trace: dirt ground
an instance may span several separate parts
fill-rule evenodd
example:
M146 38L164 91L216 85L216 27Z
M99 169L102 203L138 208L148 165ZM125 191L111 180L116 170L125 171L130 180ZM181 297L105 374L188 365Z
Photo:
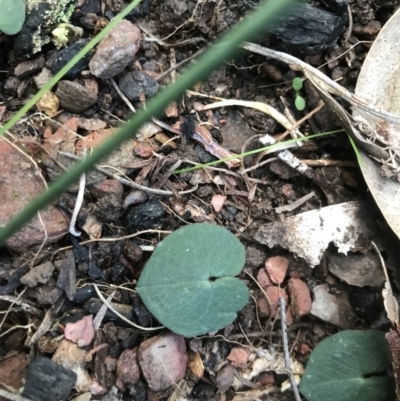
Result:
M381 293L380 271L364 284L341 276L337 270L367 265L376 272L380 265L369 245L359 244L346 256L331 242L316 265L279 243L271 247L261 240L260 226L268 230L299 214L349 202L365 205L372 220L383 222L360 172L354 152L344 132L308 141L290 151L313 171L311 176L289 167L274 154L258 153L203 169L175 174L171 172L262 147L258 138L267 134L278 140L286 130L273 118L249 104L244 108L238 101L263 102L284 114L288 109L296 122L319 105L320 96L307 80L299 92L305 100L305 110L296 110L293 79L300 75L284 64L245 50L168 107L161 116L104 161L108 170L88 173L83 203L75 225L81 236L68 234L68 227L77 199L78 183L60 196L58 200L18 236L13 237L0 251L0 382L7 385L4 390L23 388L31 362L42 355L77 373L80 382L66 397L78 400L184 400L294 399L290 385L283 391L287 378L282 358L282 335L276 295L282 286L289 295L288 334L292 360L304 367L312 350L323 339L343 329L387 329L391 326L385 315ZM84 149L102 141L132 115L132 106L139 110L154 93L178 79L182 70L216 38L257 7L257 1L145 1L127 18L140 32L139 47L134 60L112 79L91 75L88 64L94 53L76 74L65 80L79 84L83 99L66 97L53 113L54 99L30 112L7 133L0 146L0 192L6 194L0 208L1 226L74 162L65 153L81 157ZM246 263L240 277L250 289L250 300L229 326L217 332L193 338L178 339L168 331L148 332L133 328L110 311L105 311L92 283L96 283L105 296L123 316L143 327L160 326L135 291L137 280L157 244L171 232L192 223L213 223L229 229L246 247ZM315 37L296 42L297 34L283 33L276 27L274 33L263 33L253 42L301 58L353 93L361 66L373 40L400 2L354 1L336 1L313 2L312 7L332 13L336 25L323 41ZM51 42L32 55L15 50L14 38L0 33L0 122L2 126L38 89L40 76L53 69L58 50ZM83 38L91 37L125 6L123 0L79 0L70 22L83 30ZM164 376L153 367L135 360L156 341L165 341L173 350L172 360L183 360L184 366L171 366L168 384L158 387ZM305 136L340 129L340 124L325 107L299 126ZM346 319L322 318L311 308L316 288L325 288L336 300L338 313L346 314ZM124 86L123 78L141 71L152 80L141 78L142 92L130 101L114 85ZM279 363L258 369L254 365L262 350L270 352ZM93 331L93 320L83 326L82 319L103 313L100 327ZM306 299L304 312L292 284L298 283ZM222 99L236 100L236 104L204 108ZM377 234L384 245L393 243L391 234ZM62 97L60 86L52 92ZM27 68L18 66L35 59ZM67 326L81 321L79 328ZM121 182L109 173L125 178Z

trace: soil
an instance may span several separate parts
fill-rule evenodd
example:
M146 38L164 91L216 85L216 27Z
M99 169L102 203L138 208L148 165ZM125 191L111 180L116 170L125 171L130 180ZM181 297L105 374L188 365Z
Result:
M310 166L318 180L302 175L272 155L258 154L244 157L241 167L223 163L206 170L202 169L175 175L168 171L217 160L192 134L199 124L221 149L237 154L260 147L258 137L267 134L277 138L285 131L274 119L250 107L228 106L203 111L203 107L219 98L263 102L283 112L286 105L297 121L318 105L320 100L313 86L306 81L300 93L307 103L304 111L296 110L292 81L298 74L282 64L248 52L243 52L234 60L228 61L206 81L198 83L191 93L172 104L159 119L170 127L133 139L103 164L114 166L114 172L142 186L170 192L166 195L131 187L99 172L88 174L84 200L75 226L82 234L76 237L62 230L45 244L41 236L30 248L24 245L35 235L30 233L0 249L0 302L2 313L0 328L0 381L16 389L23 386L30 363L38 356L53 358L68 324L98 313L102 305L92 284L97 282L106 298L115 290L112 302L121 314L143 327L160 326L133 290L153 249L168 234L188 224L209 223L221 225L233 233L246 246L246 265L240 277L249 286L251 297L232 324L215 333L184 340L190 358L200 358L203 375L190 362L183 378L166 389L154 391L149 384L154 380L140 374L133 384L113 366L125 350L132 350L158 334L134 329L110 311L106 312L95 338L81 348L93 356L81 363L91 381L89 387L71 392L70 396L90 391L94 400L132 399L139 400L178 399L177 388L187 386L187 400L238 400L238 393L271 386L270 399L293 399L292 390L281 392L281 385L288 377L277 369L264 370L239 386L233 383L235 372L244 369L231 354L233 348L249 351L272 348L282 353L281 328L277 310L270 303L263 307L264 287L278 293L278 286L303 288L304 282L310 293L317 285L327 284L331 291L348 295L352 317L345 327L312 316L307 306L294 305L300 315L288 317L291 357L305 366L311 351L322 339L344 328L387 330L390 324L386 318L379 286L360 286L348 284L329 271L329 260L338 256L338 250L331 244L316 268L279 245L271 248L255 240L260 225L284 220L301 213L346 202L371 200L351 146L344 133L310 140L291 152ZM160 91L167 83L177 81L185 63L257 6L257 1L196 2L175 0L145 1L127 18L141 30L140 48L123 73L143 71L158 82ZM88 135L93 140L126 121L133 113L109 80L91 76L87 66L70 79L96 94L91 105L81 112L60 110L50 117L34 108L4 136L31 156L45 181L50 182L61 173L60 164L69 168L73 161L58 154L57 150L80 155ZM287 42L279 32L262 34L255 41L261 45L291 54L305 60L352 92L369 46L400 2L350 1L353 29L349 36L347 6L339 1L314 2L316 9L330 12L345 23L329 40L316 45L305 40L301 45ZM0 34L0 120L3 125L38 89L34 77L43 72L44 64L25 76L16 77L15 68L22 62L43 57L46 62L58 51L51 42L34 55L18 53L13 47L13 38ZM83 38L91 37L100 28L90 29L89 19L105 23L122 8L124 1L81 0L72 17L71 23L83 29ZM341 128L330 112L323 108L300 127L303 134L314 134ZM67 223L71 219L77 195L77 184L61 195L53 207ZM281 279L271 282L272 272L260 273L275 255L288 262ZM312 192L313 196L292 210L279 212L279 208L292 203ZM10 378L5 374L17 354L19 371ZM370 258L370 247L364 247L348 256ZM136 109L142 108L149 96L142 96L131 102ZM43 271L27 278L27 273L43 265ZM24 205L6 209L9 217ZM22 193L26 185L16 180L16 186ZM80 136L70 137L65 125ZM23 170L24 156L20 157L16 163ZM341 264L354 263L343 256ZM56 133L62 139L61 146L55 139ZM179 342L178 352L185 352Z

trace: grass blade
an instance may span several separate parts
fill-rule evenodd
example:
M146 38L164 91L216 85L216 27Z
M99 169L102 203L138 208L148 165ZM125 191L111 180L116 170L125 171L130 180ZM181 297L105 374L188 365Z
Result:
M121 145L127 139L133 136L141 126L152 117L159 115L168 104L182 94L186 89L191 87L200 80L205 78L226 59L231 58L243 42L249 40L262 30L270 26L278 16L290 10L289 5L296 3L292 0L268 0L236 27L230 31L212 47L203 54L198 62L183 74L175 84L165 89L161 93L148 103L147 109L140 111L113 136L84 160L74 165L69 172L64 174L45 191L37 197L21 212L10 220L5 227L0 230L0 245L4 244L9 237L35 216L36 212L58 198L60 194L76 181L83 172L88 170L98 163L114 149Z

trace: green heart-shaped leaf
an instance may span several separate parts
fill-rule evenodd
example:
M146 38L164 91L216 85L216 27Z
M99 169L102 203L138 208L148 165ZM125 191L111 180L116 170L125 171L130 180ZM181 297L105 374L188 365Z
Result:
M242 270L245 260L245 248L236 237L227 230L219 226L208 224L193 224L179 229L167 237L159 244L143 270L137 285L137 290L147 308L161 323L174 332L189 337L217 330L229 324L236 318L236 314L247 302L249 294L246 285L235 277Z
M23 0L0 0L0 31L1 31L8 35L14 35L20 31L25 20L25 4Z
M338 333L321 341L312 352L300 385L300 392L310 401L394 401L394 385L393 380L383 374L391 366L391 352L383 332L371 330L366 331L352 330L346 330Z

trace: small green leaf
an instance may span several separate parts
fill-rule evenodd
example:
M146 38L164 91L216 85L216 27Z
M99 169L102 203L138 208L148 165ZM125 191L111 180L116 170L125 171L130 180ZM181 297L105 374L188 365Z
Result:
M295 105L296 109L300 111L304 110L306 103L305 104L305 99L299 95L297 95L295 99Z
M383 332L371 330L366 331L352 330L340 332L321 341L312 352L300 385L300 392L310 401L394 401L394 385L393 380L383 374L391 365L391 352Z
M137 291L148 309L161 323L174 332L188 337L195 336L220 329L231 323L236 318L236 314L247 302L249 294L244 282L234 277L242 271L245 261L245 248L236 237L227 230L216 225L206 224L193 224L184 227L171 234L160 243L144 268L137 285Z
M297 77L293 79L293 81L292 85L293 89L297 92L301 90L303 86L303 82L301 78Z
M24 0L0 0L0 31L1 31L8 35L14 35L20 31L25 20L25 4Z

